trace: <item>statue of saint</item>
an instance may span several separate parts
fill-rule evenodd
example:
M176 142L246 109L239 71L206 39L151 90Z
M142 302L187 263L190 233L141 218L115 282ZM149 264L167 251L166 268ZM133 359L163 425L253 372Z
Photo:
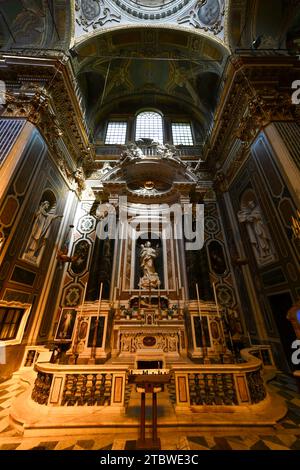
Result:
M75 182L79 191L83 191L85 188L85 181L84 172L82 167L78 167L74 173L73 175L74 179Z
M141 266L143 269L144 275L150 276L151 274L155 273L154 260L157 256L157 249L152 248L151 243L150 241L147 241L144 246L142 243L141 248L142 248L140 256L141 258Z
M254 252L258 260L262 260L263 261L271 256L273 259L274 255L272 248L271 241L268 229L265 223L264 223L261 211L258 205L251 199L248 203L247 207L243 208L238 214L238 218L240 223L246 223L249 236Z
M55 219L64 217L61 215L50 214L49 209L50 209L50 205L49 201L43 201L40 205L38 211L36 212L34 221L29 241L25 251L25 255L31 258L38 258L40 250L44 246L49 230L51 224Z
M143 288L157 288L160 286L160 282L159 277L155 269L154 261L158 255L158 244L156 248L152 248L150 240L145 243L141 245L140 260L140 265L143 270L143 276L140 280L140 286Z

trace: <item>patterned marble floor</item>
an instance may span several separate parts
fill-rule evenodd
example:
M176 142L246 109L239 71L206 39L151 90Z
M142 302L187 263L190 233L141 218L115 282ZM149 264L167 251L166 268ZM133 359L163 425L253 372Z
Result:
M249 428L241 428L237 431L232 429L225 430L208 430L188 432L183 430L177 432L173 429L159 432L164 450L252 450L300 450L300 396L295 379L280 372L269 384L272 390L284 397L288 406L288 414L277 424L276 429L266 431ZM36 438L23 438L9 423L8 412L13 399L24 391L24 387L18 383L15 378L0 385L0 450L112 450L133 449L135 436L133 431L125 436L111 433L76 436L67 436L63 438Z

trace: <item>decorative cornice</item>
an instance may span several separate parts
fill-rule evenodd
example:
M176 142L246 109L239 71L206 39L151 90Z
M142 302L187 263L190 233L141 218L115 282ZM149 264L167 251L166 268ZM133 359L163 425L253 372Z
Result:
M215 124L209 140L204 151L204 156L212 169L217 167L221 170L234 143L238 138L242 144L241 152L238 152L230 166L226 171L226 178L230 177L233 170L240 167L248 149L260 131L272 122L277 121L290 121L296 119L296 107L292 103L291 97L292 93L291 84L300 71L300 63L293 58L285 56L243 57L238 56L232 58L228 66L224 82L224 86L215 119Z
M137 3L129 0L112 0L116 5L131 16L145 20L157 20L171 16L175 14L187 5L192 0L176 0L172 2L168 2L165 6L156 7L155 9L152 7L148 7L141 8L141 6L137 7ZM152 0L149 0L150 5Z
M86 173L90 172L94 165L93 150L89 142L85 120L74 85L75 81L69 63L62 59L52 59L11 56L5 56L4 60L7 67L1 70L1 79L8 83L6 101L1 114L6 117L19 117L26 118L39 129L53 153L61 158L66 158L66 173L73 172L78 166L83 167ZM69 159L63 156L62 148L65 148L69 155Z

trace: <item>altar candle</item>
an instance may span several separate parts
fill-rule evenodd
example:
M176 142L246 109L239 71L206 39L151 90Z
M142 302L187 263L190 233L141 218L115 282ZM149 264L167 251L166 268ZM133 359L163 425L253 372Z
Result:
M196 289L197 297L198 307L199 313L201 316L201 310L200 301L199 292L198 285L196 282Z
M83 307L85 300L86 293L87 289L87 284L86 282L84 289L83 297L82 299L80 312L81 316L83 312Z
M100 314L101 303L102 299L102 294L103 284L101 281L100 288L99 300L98 305L98 318Z
M218 303L217 295L216 290L215 283L213 283L213 285L214 297L217 310L217 314L220 315L220 313Z
M138 307L139 313L140 315L141 300L141 286L139 282L139 292L138 303Z

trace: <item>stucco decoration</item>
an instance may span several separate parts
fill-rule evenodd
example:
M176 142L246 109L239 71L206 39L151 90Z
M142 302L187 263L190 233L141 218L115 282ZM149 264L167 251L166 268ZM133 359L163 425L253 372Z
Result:
M111 0L130 16L141 19L153 21L165 18L172 16L182 10L186 5L194 3L194 0Z
M88 32L90 27L96 29L108 23L120 23L121 16L113 13L109 7L105 4L104 0L76 0L75 3L76 17L76 21L82 28L86 32Z
M223 29L225 9L225 4L224 0L199 0L194 6L188 13L189 14L183 16L178 19L178 23L183 24L188 23L196 28L211 32L217 36Z
M76 20L76 36L79 37L87 32L92 33L96 30L114 28L117 24L126 25L135 25L143 23L154 25L171 24L178 27L181 24L192 29L198 28L209 35L213 35L223 39L223 30L225 11L225 0L119 0L75 0Z

